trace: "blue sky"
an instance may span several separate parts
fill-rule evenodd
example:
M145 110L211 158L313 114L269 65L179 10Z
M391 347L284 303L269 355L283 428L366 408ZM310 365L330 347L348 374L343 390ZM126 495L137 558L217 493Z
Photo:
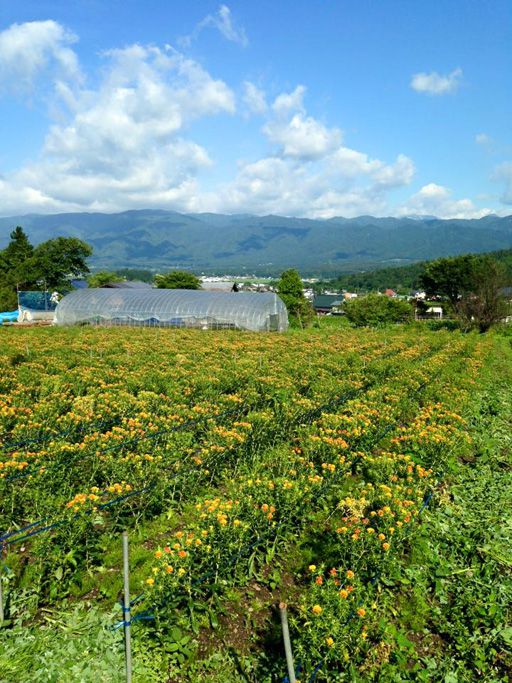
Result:
M0 7L0 215L161 208L187 212L268 213L313 217L430 214L448 218L512 213L512 1L508 0L445 0L425 3L418 0L273 0L218 2L179 0L23 0L2 0Z

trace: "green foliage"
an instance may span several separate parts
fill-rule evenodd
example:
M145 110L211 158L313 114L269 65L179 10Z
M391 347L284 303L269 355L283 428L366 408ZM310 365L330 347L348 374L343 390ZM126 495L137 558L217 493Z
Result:
M40 623L27 628L24 619L28 616L22 606L29 596L27 592L19 594L13 609L13 621L8 628L0 628L0 680L4 683L68 683L75 680L84 683L121 683L124 679L124 660L122 648L122 633L108 630L117 615L102 614L95 606L85 609L81 606L71 610L53 612L46 610L41 616Z
M477 327L481 332L485 332L494 324L500 321L507 314L507 306L500 292L501 288L507 283L506 266L487 255L467 255L456 257L439 259L425 265L425 273L420 278L428 296L434 295L448 298L452 305L456 314L465 328Z
M306 299L304 295L303 283L298 272L294 269L288 269L282 273L277 285L277 293L284 303L291 318L292 323L296 322L301 327L309 323L313 317L314 313L310 304Z
M124 278L114 272L104 271L100 271L94 273L87 278L87 283L90 288L99 288L103 287L107 284L111 283L120 282L124 280Z
M371 327L376 327L393 323L401 323L410 321L413 316L413 310L409 302L377 294L371 294L364 297L360 297L347 301L344 305L344 309L346 317L352 324L358 327L366 326Z
M389 287L400 293L407 293L420 287L420 278L424 270L425 264L421 262L406 266L382 268L377 270L371 270L366 272L345 274L338 277L328 284L328 288L338 290L344 289L349 291L364 292L370 292L383 291ZM326 288L326 284L324 282L322 290Z
M69 279L76 277L81 277L90 271L85 261L92 253L92 248L80 239L74 238L60 237L49 240L33 248L22 228L18 226L11 234L11 240L8 246L0 252L0 309L9 310L17 306L16 289L56 289L62 292L70 289Z
M201 283L198 277L187 271L174 270L169 272L166 274L160 274L156 275L154 281L157 288L172 289L182 289L197 290L201 288Z
M428 296L440 296L448 298L452 305L456 305L458 300L473 290L479 263L479 257L469 254L467 255L447 258L443 258L427 263L420 280Z
M59 237L39 244L34 250L32 258L27 262L25 267L29 270L32 281L36 283L42 281L46 288L64 290L70 288L69 279L82 277L90 271L85 261L92 253L92 248L80 239L72 237Z
M121 268L114 271L116 274L124 279L129 280L143 281L144 282L151 283L154 278L154 274L151 270L134 268Z
M22 478L0 478L2 527L8 531L13 519L29 523L34 517L68 522L10 548L2 559L8 623L0 631L0 681L11 682L123 681L122 631L107 628L123 617L119 609L109 614L122 589L120 529L129 528L132 594L145 593L133 612L149 609L157 619L133 624L134 680L150 683L166 681L277 681L285 674L277 603L288 602L293 649L302 665L301 681L315 675L317 681L444 681L505 683L511 666L510 495L511 348L508 337L427 331L420 326L339 332L328 325L339 320L321 319L328 326L277 337L212 333L208 343L194 331L140 330L6 330L7 344L0 351L5 368L0 385L8 398L0 415L1 432L29 444L6 450L1 469ZM149 490L101 511L102 490L113 482L152 486ZM51 372L42 372L49 345L52 349ZM434 493L429 506L422 505L427 491Z

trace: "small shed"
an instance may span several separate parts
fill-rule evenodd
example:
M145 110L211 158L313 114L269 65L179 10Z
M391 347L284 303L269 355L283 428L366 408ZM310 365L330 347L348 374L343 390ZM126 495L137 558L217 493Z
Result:
M443 311L442 307L438 306L434 306L427 308L426 313L429 317L435 318L442 319L443 315Z

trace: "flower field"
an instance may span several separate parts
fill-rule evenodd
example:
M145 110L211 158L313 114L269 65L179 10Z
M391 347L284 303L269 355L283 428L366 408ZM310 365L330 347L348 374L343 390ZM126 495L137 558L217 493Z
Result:
M132 592L138 595L134 630L136 681L226 680L279 681L286 675L275 605L287 602L299 680L375 680L391 658L374 655L383 642L384 587L411 556L428 512L442 494L445 479L474 451L474 417L490 359L502 348L496 338L445 332L428 333L413 327L385 331L321 329L278 335L134 329L18 329L2 330L0 394L0 529L7 599L14 605L24 598L29 622L42 610L66 610L70 604L111 609L122 589L120 532L129 530L132 550ZM123 680L120 671L104 680ZM395 665L411 672L410 661Z

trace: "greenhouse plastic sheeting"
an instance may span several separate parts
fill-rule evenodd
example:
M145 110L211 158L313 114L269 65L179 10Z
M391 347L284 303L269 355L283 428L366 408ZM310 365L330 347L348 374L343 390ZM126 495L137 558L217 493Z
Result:
M235 328L256 331L285 331L288 327L287 310L281 299L274 293L253 293L245 292L231 293L204 291L163 289L138 290L122 289L99 289L92 288L73 291L61 300L56 309L55 322L60 325L84 324L141 326L194 327L205 329Z

